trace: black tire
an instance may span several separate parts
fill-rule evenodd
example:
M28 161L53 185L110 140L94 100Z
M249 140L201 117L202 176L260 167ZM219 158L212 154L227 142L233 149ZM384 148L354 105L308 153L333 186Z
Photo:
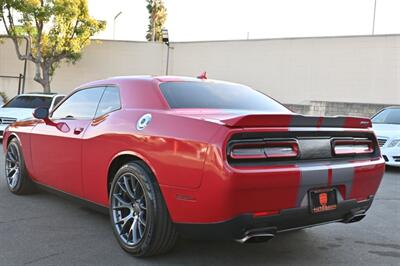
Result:
M18 140L15 138L10 141L7 147L7 151L5 161L5 176L8 189L13 193L19 195L31 194L31 193L35 192L35 185L32 181L28 174L25 164L24 157L22 151L21 146ZM16 172L10 171L10 167L15 166L15 164L18 168L18 172L15 176L15 182L11 182L11 175ZM11 154L15 154L13 159ZM14 161L18 162L16 165Z
M177 239L177 233L171 220L164 200L157 182L154 176L147 166L147 165L139 161L133 161L122 166L115 175L110 189L109 204L110 218L114 234L123 250L137 257L142 257L156 255L165 253L173 248ZM124 218L133 216L137 218L136 230L133 224L135 220L132 220L130 225L125 226L127 219ZM145 217L145 225L140 223L141 219L137 217ZM130 194L126 191L127 187L134 188L129 190ZM127 181L123 178L130 180L136 179L138 181ZM136 236L134 242L132 230ZM123 218L122 209L126 210ZM128 244L131 235L132 241ZM136 239L138 235L140 236L140 240ZM126 208L122 206L130 206L132 207ZM130 227L129 232L125 230ZM139 191L138 184L141 187ZM141 190L142 196L139 196ZM142 236L139 234L142 230ZM145 205L141 205L144 201ZM137 209L132 205L136 205Z

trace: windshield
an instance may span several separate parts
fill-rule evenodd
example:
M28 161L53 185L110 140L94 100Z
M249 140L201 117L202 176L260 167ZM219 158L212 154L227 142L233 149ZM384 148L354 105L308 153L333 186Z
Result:
M372 122L378 124L400 124L400 108L398 109L386 109L380 112L372 118Z
M189 108L222 109L252 110L274 112L289 112L289 110L274 100L259 92L243 85L227 83L199 82L167 82L160 85L161 90L170 107L173 108Z
M45 107L49 108L51 104L52 99L51 97L35 96L17 96L2 107L5 108L27 108L34 109L38 107Z

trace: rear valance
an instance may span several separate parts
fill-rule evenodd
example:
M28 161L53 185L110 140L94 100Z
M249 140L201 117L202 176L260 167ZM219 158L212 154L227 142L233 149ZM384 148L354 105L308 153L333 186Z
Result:
M329 117L307 116L300 115L294 114L273 114L269 115L261 114L256 114L252 115L245 115L227 119L220 121L231 127L327 127L350 128L368 128L372 127L371 121L369 118L353 117L341 116Z

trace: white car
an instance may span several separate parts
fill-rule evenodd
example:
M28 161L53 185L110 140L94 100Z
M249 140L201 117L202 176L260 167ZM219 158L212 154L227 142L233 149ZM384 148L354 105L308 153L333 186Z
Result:
M372 117L373 128L377 136L379 144L381 148L382 155L385 160L387 165L400 167L400 107L389 107L382 110Z
M50 110L58 104L66 95L54 94L32 93L27 94L22 94L15 97L5 104L0 108L0 139L4 138L3 137L3 133L6 127L11 124L17 121L33 118L32 114L34 109L38 107L48 107Z

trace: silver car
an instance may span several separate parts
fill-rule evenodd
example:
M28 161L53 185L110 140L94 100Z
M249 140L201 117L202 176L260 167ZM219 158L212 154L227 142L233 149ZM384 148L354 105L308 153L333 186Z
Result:
M27 94L22 94L15 97L8 102L3 105L0 109L0 139L2 139L5 128L9 125L17 121L19 121L32 118L32 111L38 107L48 107L50 110L58 104L66 95L55 94L33 93L29 93Z
M387 165L400 167L400 107L389 107L384 109L379 112L372 118L373 128L377 136L381 149L382 155L385 160Z

